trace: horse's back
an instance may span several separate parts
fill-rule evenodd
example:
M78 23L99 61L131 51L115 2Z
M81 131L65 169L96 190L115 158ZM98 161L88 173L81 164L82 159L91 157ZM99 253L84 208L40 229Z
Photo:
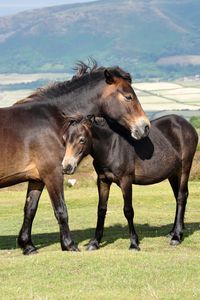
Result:
M194 155L198 141L198 135L195 129L187 120L180 116L176 115L167 115L152 121L152 126L155 127L160 130L162 134L163 134L176 150L178 152L183 155Z

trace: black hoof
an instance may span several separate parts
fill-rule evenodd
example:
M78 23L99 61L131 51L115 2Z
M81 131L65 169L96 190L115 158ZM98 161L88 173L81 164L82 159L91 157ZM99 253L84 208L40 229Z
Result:
M62 251L67 251L76 252L80 252L79 248L73 243L75 242L70 242L72 243L66 246L62 246Z
M80 252L80 250L77 246L73 245L74 246L69 247L68 251L76 252Z
M38 253L37 249L34 247L30 245L31 246L26 246L28 247L24 248L23 253L25 255L33 255Z
M98 242L93 242L89 243L89 245L87 247L87 251L94 251L99 249L99 245Z
M177 246L182 242L180 240L176 239L171 239L170 244L172 246Z
M137 245L131 244L129 248L129 250L134 251L140 251L141 250L139 246Z

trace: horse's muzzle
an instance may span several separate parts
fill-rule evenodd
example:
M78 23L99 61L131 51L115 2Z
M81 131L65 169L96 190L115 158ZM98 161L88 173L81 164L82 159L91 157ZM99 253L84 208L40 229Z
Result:
M73 158L68 160L67 159L63 159L62 165L63 169L63 174L67 174L70 175L74 173L77 167L77 163L76 159Z
M70 175L74 173L76 168L77 167L73 167L73 166L69 164L64 168L63 169L63 174L67 174Z
M131 135L134 139L139 140L144 138L148 136L150 131L150 123L144 122L146 121L141 121L137 124L132 125L131 130Z

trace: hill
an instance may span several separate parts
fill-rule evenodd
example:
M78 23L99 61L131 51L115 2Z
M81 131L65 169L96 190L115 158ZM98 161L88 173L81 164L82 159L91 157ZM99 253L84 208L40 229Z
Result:
M81 4L63 5L27 11L10 16L0 18L0 72L24 72L69 71L75 61L80 59L85 60L88 56L92 56L104 65L113 65L118 64L130 71L138 78L163 77L170 75L178 76L199 73L200 39L200 0L101 0L100 1ZM186 59L186 63L179 63L189 56L197 57L195 65Z

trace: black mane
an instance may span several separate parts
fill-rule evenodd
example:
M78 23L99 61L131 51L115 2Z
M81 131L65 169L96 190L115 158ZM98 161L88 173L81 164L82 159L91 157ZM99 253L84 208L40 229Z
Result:
M81 61L77 62L74 68L74 69L76 72L76 73L72 79L76 79L88 74L94 73L98 71L103 71L107 68L104 67L98 67L97 61L91 58L88 64L85 64L85 63ZM132 79L130 74L126 72L119 67L117 66L113 66L115 67L108 68L106 69L115 77L122 78L129 81L131 83L132 83Z
M131 77L129 73L127 73L117 66L108 68L102 67L98 67L97 62L91 58L87 64L83 63L85 62L80 61L75 65L74 69L76 73L71 80L60 82L56 82L45 87L39 88L26 98L18 101L15 104L19 104L31 101L36 101L47 100L57 98L69 93L74 90L92 82L95 82L104 78L104 71L107 69L113 76L127 80L131 83Z

